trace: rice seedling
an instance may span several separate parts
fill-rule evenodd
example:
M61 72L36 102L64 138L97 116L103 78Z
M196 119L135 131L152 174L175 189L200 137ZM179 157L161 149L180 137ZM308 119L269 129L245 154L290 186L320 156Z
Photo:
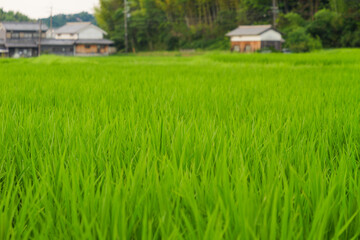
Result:
M199 56L184 57L174 56L139 56L96 58L68 58L45 56L36 59L0 60L0 239L265 239L355 239L360 237L360 179L359 175L360 117L360 50L337 50L316 53L291 55L271 54L238 55L225 53L209 53Z

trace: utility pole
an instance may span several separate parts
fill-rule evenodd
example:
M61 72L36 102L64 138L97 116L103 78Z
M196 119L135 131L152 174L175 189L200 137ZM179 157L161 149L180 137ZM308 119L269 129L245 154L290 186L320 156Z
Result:
M127 0L124 0L124 23L125 39L125 53L128 53L128 24L127 19L128 11Z
M40 18L39 23L39 35L38 50L38 56L42 55L41 54L41 45L42 31L42 21Z
M273 20L273 26L275 29L276 25L277 15L279 10L278 9L276 2L276 0L272 0L272 4Z
M50 38L53 38L53 16L52 11L53 13L53 7L51 7L50 12L51 10L50 21Z

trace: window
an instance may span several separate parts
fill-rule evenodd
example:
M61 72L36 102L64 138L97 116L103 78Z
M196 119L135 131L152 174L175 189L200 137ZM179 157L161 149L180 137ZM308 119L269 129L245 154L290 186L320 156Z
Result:
M250 44L246 44L245 47L244 51L248 53L248 52L252 52L252 48Z
M91 45L85 45L86 50L87 49L90 49L91 47Z
M12 34L11 38L16 39L18 39L20 37L19 33L12 33Z
M24 33L24 38L29 39L33 38L32 37L32 34L30 33Z

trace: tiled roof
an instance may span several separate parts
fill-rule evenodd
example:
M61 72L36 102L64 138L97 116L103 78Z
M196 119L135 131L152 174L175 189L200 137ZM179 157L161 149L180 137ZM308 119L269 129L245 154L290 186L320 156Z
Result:
M225 35L230 37L233 36L244 36L248 35L252 36L255 35L259 35L266 31L273 28L272 27L271 25L244 25L240 26L234 30Z
M41 45L55 45L59 46L74 45L75 41L75 40L52 39L42 39L41 41Z
M39 23L33 22L2 22L2 23L6 30L11 31L39 31L40 25L39 27ZM48 29L48 27L44 24L41 25L41 30L43 31L47 31Z
M114 42L110 40L104 39L80 39L76 41L76 44L94 44L105 45L109 45L114 44Z

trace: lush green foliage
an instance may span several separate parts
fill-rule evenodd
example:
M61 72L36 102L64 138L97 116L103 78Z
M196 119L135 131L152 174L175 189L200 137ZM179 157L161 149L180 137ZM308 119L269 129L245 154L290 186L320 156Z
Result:
M80 12L82 13L72 14L58 14L54 16L53 17L53 27L55 28L60 27L64 25L68 22L90 22L94 24L96 24L95 17L87 12ZM42 20L46 25L50 26L50 17L42 19Z
M53 16L53 27L55 28L60 27L64 25L68 22L81 22L79 21L87 22L91 22L96 25L97 24L94 15L90 14L86 12L80 12L82 13L72 14L60 14ZM0 22L3 21L10 21L21 22L34 21L25 15L18 12L15 12L11 11L7 12L0 8ZM50 18L51 17L42 19L43 23L49 26L50 26Z
M26 21L30 21L30 18L18 12L11 11L7 12L0 8L0 22L3 21L13 21L17 22Z
M360 85L359 78L360 50L345 50L292 55L274 54L232 55L228 53L215 53L189 57L169 56L165 57L141 56L98 58L66 58L46 56L36 59L0 60L0 239L141 239L163 238L168 239L347 239L360 237L360 155Z
M129 2L129 37L131 48L139 50L150 50L165 49L169 50L183 48L200 48L204 49L215 48L229 49L229 44L224 44L224 34L241 24L268 24L272 22L271 0L192 0L134 0ZM279 11L278 28L282 31L289 31L289 26L285 24L288 20L287 16L298 16L302 22L302 27L306 27L306 31L302 36L301 45L305 46L301 51L308 51L310 46L323 46L327 48L360 46L360 0L278 0ZM107 30L110 36L116 43L119 49L124 49L124 6L122 0L99 0L100 4L96 11L96 17L100 26ZM299 43L293 43L291 38L288 47L295 45L294 50L298 51ZM292 29L298 34L302 29ZM290 35L285 34L286 41Z

